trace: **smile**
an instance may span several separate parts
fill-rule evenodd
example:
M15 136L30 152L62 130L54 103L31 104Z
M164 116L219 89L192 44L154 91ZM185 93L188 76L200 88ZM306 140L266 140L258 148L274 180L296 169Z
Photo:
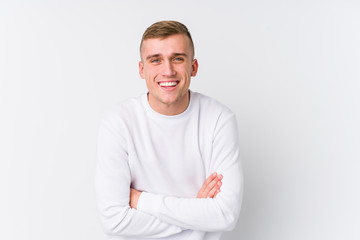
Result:
M168 82L159 82L158 84L162 87L173 87L177 85L178 85L179 81L172 81Z

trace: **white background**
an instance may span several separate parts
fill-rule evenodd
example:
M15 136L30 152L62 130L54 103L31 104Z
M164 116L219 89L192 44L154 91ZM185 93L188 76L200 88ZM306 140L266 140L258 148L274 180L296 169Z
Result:
M225 234L223 239L266 240L339 239L360 240L360 2L356 0L323 0L287 1L283 0L213 1L25 1L1 0L0 6L0 239L23 240L103 239L95 208L93 185L94 169L96 161L96 140L100 114L109 106L123 99L146 92L144 80L140 79L137 66L139 58L138 48L141 36L146 27L158 20L173 19L185 23L192 33L200 66L198 76L193 79L191 89L212 96L230 107L238 116L245 180L244 201L239 223L235 231Z

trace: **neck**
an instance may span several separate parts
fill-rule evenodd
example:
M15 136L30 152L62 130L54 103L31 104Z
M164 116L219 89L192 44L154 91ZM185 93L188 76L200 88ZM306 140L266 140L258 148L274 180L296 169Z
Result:
M189 104L190 100L190 91L188 91L186 95L177 102L169 104L166 103L156 104L153 103L157 101L153 101L152 97L147 92L147 97L150 107L155 111L163 115L176 115L180 114L186 110Z

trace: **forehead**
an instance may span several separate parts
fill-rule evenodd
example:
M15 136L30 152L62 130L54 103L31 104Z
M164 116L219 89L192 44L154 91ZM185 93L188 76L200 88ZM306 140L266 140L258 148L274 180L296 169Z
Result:
M147 56L156 54L163 55L171 55L175 53L184 53L188 55L192 52L190 40L186 35L182 34L175 34L177 35L172 35L165 38L157 38L147 39L143 41L141 48L141 56L142 58Z

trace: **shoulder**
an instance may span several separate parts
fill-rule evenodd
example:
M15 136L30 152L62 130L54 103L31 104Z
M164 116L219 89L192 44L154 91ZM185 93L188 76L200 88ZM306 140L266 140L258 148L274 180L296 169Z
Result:
M201 114L205 114L209 117L222 118L228 118L233 117L235 116L233 112L225 105L217 100L213 98L200 93L194 92L192 92L194 99L195 103L196 102L195 106L199 108L199 111Z
M133 118L134 120L135 115L144 110L143 109L142 99L144 96L144 94L138 96L129 98L121 101L105 109L101 117L101 121L104 122L114 123L115 122L127 122L132 121Z
M222 103L215 99L199 93L193 93L195 105L194 109L198 110L199 122L199 126L206 135L212 140L217 139L222 136L226 138L230 136L237 136L237 122L235 114L226 106Z

